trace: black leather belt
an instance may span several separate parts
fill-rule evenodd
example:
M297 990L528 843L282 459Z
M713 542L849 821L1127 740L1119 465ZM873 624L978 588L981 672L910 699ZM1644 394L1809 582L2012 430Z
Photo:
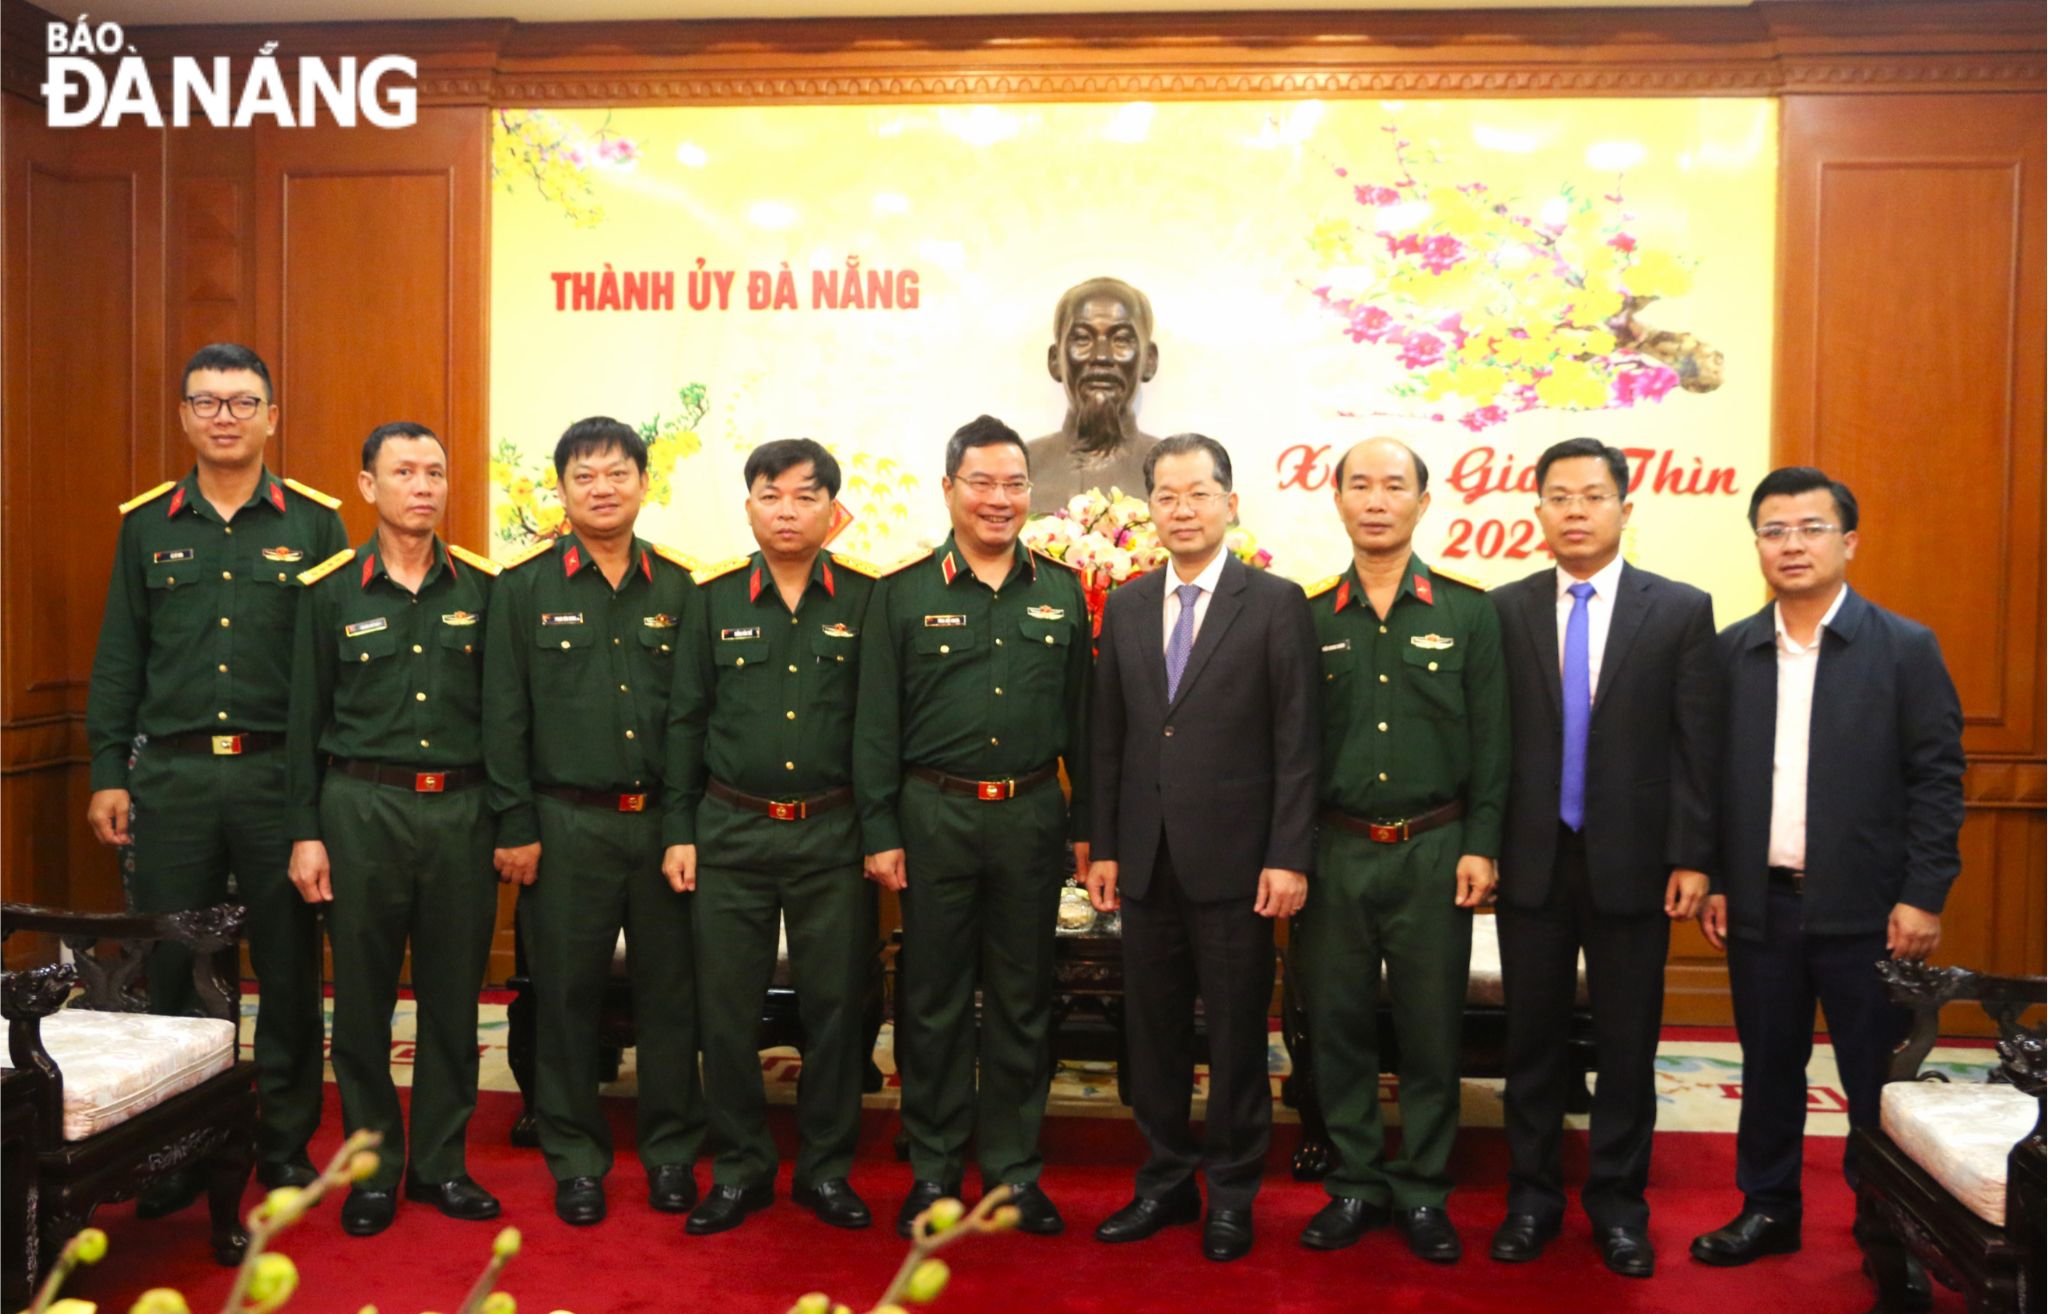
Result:
M1321 814L1322 820L1382 844L1400 843L1460 819L1466 813L1463 800L1453 800L1414 816L1387 822L1377 822L1357 817L1337 809L1325 809Z
M471 787L483 783L486 773L481 766L429 769L382 764L360 760L330 757L330 767L346 775L383 786L406 789L418 793L439 793Z
M1006 801L1042 784L1057 778L1058 766L1054 763L1018 776L987 780L955 776L929 767L912 765L905 768L905 774L933 785L943 792L974 798L981 801Z
M1804 871L1778 866L1770 866L1768 870L1768 877L1771 884L1788 889L1796 895L1803 893Z
M802 821L812 816L844 806L852 802L853 792L850 787L842 786L810 797L790 800L777 800L744 793L714 778L707 780L705 791L708 795L735 806L780 821Z
M579 806L623 813L642 813L659 802L659 792L646 790L632 791L621 790L597 791L555 786L534 785L534 792Z
M203 731L150 737L150 745L159 745L174 751L219 756L233 756L265 751L282 746L285 736L277 732L250 732L242 731L208 732Z

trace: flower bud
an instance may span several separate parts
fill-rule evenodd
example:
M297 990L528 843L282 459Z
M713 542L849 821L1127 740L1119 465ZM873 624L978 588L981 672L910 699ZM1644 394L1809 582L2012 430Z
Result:
M78 1263L91 1265L98 1262L107 1254L108 1242L106 1234L100 1229L88 1227L77 1233L71 1243L74 1257Z
M95 1303L73 1298L64 1298L55 1301L47 1307L46 1314L96 1314L97 1307Z
M281 1223L294 1222L303 1212L302 1189L293 1187L280 1187L269 1192L256 1212L260 1218Z
M929 1304L942 1293L949 1279L950 1271L945 1262L936 1258L929 1258L920 1263L910 1276L905 1293L911 1301L920 1304Z
M485 1297L481 1305L481 1314L516 1314L516 1302L512 1294L502 1291L494 1291Z
M145 1291L131 1308L130 1314L189 1314L189 1307L183 1295L174 1289L160 1287Z
M267 1252L258 1256L252 1268L246 1290L246 1301L252 1307L273 1308L287 1300L297 1287L299 1275L291 1259L281 1253Z
M347 1178L352 1182L360 1182L368 1180L376 1172L380 1158L373 1151L358 1151L349 1159L346 1169Z
M790 1314L829 1314L831 1302L828 1296L821 1292L811 1292L800 1297L791 1309Z
M989 1220L988 1230L1006 1230L1016 1227L1022 1215L1017 1207L1005 1205L994 1211Z
M499 1232L494 1240L492 1252L495 1259L508 1260L517 1256L520 1250L522 1239L520 1231L515 1227L506 1227Z
M958 1223L965 1213L963 1204L957 1199L943 1198L931 1205L929 1213L929 1228L932 1233L943 1232Z

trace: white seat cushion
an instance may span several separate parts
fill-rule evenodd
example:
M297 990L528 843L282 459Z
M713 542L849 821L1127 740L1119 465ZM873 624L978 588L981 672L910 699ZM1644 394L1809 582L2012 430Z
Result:
M1907 1156L1968 1209L1995 1227L2005 1225L2008 1157L2014 1145L2034 1127L2039 1108L2036 1100L2005 1084L1898 1081L1882 1087L1880 1127Z
M237 1027L231 1020L102 1012L67 1007L43 1019L40 1030L44 1045L63 1076L63 1138L68 1141L83 1140L129 1119L231 1068L236 1059Z
M1497 917L1493 915L1475 915L1472 920L1472 932L1467 1000L1468 1005L1502 1007L1504 1000ZM1579 958L1575 1003L1582 1006L1588 1002L1584 957ZM1387 986L1383 972L1381 999L1387 999Z
M789 983L789 957L786 919L780 919L778 927L778 942L776 963L771 979L771 986L786 987ZM627 946L626 937L622 929L616 943L611 966L611 976L623 979L627 974Z

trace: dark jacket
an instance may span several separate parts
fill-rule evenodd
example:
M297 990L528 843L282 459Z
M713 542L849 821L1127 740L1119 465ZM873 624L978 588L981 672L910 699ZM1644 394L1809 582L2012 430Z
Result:
M1870 603L1851 589L1821 639L1809 737L1803 930L1811 933L1842 934L1882 930L1899 901L1938 915L1960 867L1958 834L1964 818L1962 717L1959 700L1934 635L1927 627ZM1731 934L1763 939L1778 677L1773 603L1720 633L1716 649L1728 697L1728 744L1719 780L1717 891L1726 893Z

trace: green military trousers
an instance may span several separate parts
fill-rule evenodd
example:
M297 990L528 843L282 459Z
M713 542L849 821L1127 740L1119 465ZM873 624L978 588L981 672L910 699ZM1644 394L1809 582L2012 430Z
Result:
M692 957L691 896L674 893L661 873L661 817L657 807L631 814L569 803L544 795L536 798L542 844L537 883L522 892L522 934L536 1001L536 1124L544 1156L555 1179L605 1176L613 1161L611 1137L598 1097L600 1009L621 927L626 937L635 1022L638 1155L648 1169L694 1161L706 1128L697 1058L698 1030Z
M134 809L131 905L140 914L182 911L215 905L232 897L247 906L246 939L260 994L253 1050L261 1104L256 1146L261 1164L275 1168L303 1159L321 1114L324 1029L318 913L300 897L288 877L290 844L285 821L285 754L277 749L225 757L152 748L145 743L132 770L129 788ZM147 966L152 1011L187 1015L198 1010L190 952L181 945L159 945Z
M329 772L321 788L320 819L330 862L333 899L327 914L334 977L332 1056L347 1131L370 1130L383 1134L378 1171L361 1185L373 1190L393 1190L407 1161L407 1136L391 1068L391 1022L409 941L417 1026L410 1112L411 1175L424 1182L441 1183L465 1173L465 1132L476 1102L478 1071L478 1001L495 924L497 883L491 862L492 822L481 785L443 793L420 793Z
M1399 1208L1443 1205L1451 1188L1448 1164L1459 1121L1461 1032L1468 985L1472 913L1455 905L1457 861L1462 851L1463 825L1455 822L1396 845L1382 845L1338 827L1324 827L1309 903L1293 922L1291 943L1314 1052L1316 1086L1338 1160L1323 1186L1332 1196ZM1380 1060L1376 1017L1382 961L1401 1062L1397 1077L1402 1131L1399 1157L1387 1158L1379 1101Z
M860 1132L862 1080L866 1063L864 1009L876 947L876 888L863 878L849 812L787 823L745 813L716 798L706 798L699 811L699 863L693 915L697 957L705 1090L712 1130L721 1148L714 1166L714 1183L743 1187L773 1182L779 1157L768 1128L758 1042L763 1000L775 967L779 925L786 926L790 973L804 1038L796 1105L800 1144L792 1184L801 1189L849 1175ZM820 850L806 831L829 828L843 839Z
M898 814L905 843L907 887L901 894L903 940L896 1036L904 1121L915 1178L951 1184L960 1179L970 1133L974 1135L984 1187L1037 1181L1042 1166L1038 1145L1051 1072L1049 1042L1057 905L1064 876L1065 803L1058 786L1046 784L1008 801L990 802L947 793L914 776L904 780ZM981 1000L979 1035L976 1026L976 990Z

